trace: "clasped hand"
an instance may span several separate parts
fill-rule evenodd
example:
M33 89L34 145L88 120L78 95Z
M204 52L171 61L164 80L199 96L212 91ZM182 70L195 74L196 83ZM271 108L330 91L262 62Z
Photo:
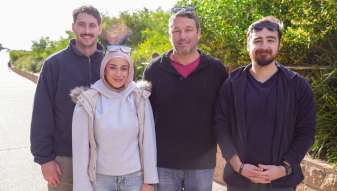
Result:
M241 175L247 178L254 183L260 183L265 184L270 183L274 180L278 179L286 175L285 170L283 166L270 165L266 165L260 164L257 166L250 164L245 163L243 167L241 173Z

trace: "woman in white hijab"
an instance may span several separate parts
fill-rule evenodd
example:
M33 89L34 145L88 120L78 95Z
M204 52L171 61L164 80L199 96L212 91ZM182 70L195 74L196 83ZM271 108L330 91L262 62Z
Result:
M101 79L99 80L88 89L77 88L72 91L71 95L76 104L73 116L72 133L73 165L73 179L74 191L154 191L154 184L158 183L158 177L156 163L156 149L154 123L152 110L148 98L150 94L148 84L144 82L137 83L133 82L134 68L129 53L125 51L125 47L118 47L113 50L109 50L102 61L100 73Z

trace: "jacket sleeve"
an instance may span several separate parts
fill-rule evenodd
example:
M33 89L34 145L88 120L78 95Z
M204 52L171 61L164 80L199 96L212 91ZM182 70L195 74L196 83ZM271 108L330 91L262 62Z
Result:
M152 110L150 103L148 99L146 99L145 102L144 112L145 116L144 123L144 129L143 152L144 174L144 183L150 184L154 184L158 183L157 161L156 154L157 156L155 131L154 120Z
M230 115L234 115L230 113L231 103L232 98L231 95L231 88L229 80L226 80L222 86L220 90L218 95L214 120L215 120L214 130L216 135L217 142L221 150L223 157L228 161L237 153L236 149L233 143L232 136L231 128Z
M54 98L57 86L57 72L55 68L55 64L53 64L47 60L44 64L37 84L34 100L33 111L32 116L30 137L31 143L31 151L34 157L34 161L40 164L43 164L50 161L55 159L53 136L54 133L55 121L53 112Z
M89 126L88 121L88 115L82 106L77 104L74 109L72 125L72 145L73 167L73 187L74 191L94 191L88 175L89 153L89 147L88 130Z
M296 99L297 106L296 123L295 122L294 138L288 150L284 156L284 160L288 162L293 166L299 165L310 148L314 141L315 130L316 122L316 114L314 100L312 91L310 86L308 82L302 78L298 81L298 85L295 90L299 92Z

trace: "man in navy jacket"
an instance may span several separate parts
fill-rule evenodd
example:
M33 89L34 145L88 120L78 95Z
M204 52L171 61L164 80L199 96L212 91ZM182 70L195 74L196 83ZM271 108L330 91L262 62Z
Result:
M154 114L157 143L157 149L158 159L157 159L159 179L158 191L174 191L184 189L186 191L208 191L212 190L212 182L215 163L216 146L216 142L213 130L213 122L216 98L222 83L227 76L224 65L219 61L201 52L197 47L200 36L200 26L199 21L194 11L183 9L172 15L169 21L169 34L173 50L167 52L161 56L154 59L144 73L144 78L152 83L152 91L150 99Z
M233 72L223 85L219 95L215 118L218 143L227 162L224 172L224 179L228 186L228 191L247 191L251 190L282 191L295 190L296 186L304 179L300 166L301 161L314 141L315 123L315 112L313 95L309 83L298 74L287 69L276 61L279 49L282 32L282 23L274 17L266 17L257 21L250 26L247 33L247 47L251 61L249 65L238 69Z
M101 31L101 18L97 9L91 6L83 6L73 11L73 23L72 28L77 39L72 40L67 48L49 57L45 62L41 71L36 90L32 117L31 132L31 151L34 157L34 161L41 165L42 174L48 183L49 190L58 191L72 191L72 142L71 144L72 117L75 104L71 100L69 95L72 88L79 86L88 86L99 79L99 74L100 64L103 57L103 47L97 43L97 38Z

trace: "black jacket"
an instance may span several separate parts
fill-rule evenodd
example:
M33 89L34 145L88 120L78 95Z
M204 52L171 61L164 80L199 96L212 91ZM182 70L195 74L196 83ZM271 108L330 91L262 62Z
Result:
M31 132L31 151L34 157L34 161L40 164L45 163L54 159L56 155L65 156L71 156L72 154L71 131L73 110L75 105L71 100L69 95L72 88L79 86L88 86L98 80L100 75L100 65L104 55L102 46L98 45L99 47L97 51L91 56L87 57L81 54L75 47L75 40L72 40L67 48L49 57L44 63L37 85L35 94L33 111L32 115Z
M162 56L154 60L144 72L144 78L152 83L152 93L150 99L154 114L157 140L157 148L158 158L157 163L159 167L178 169L202 169L213 168L215 165L216 142L212 127L217 94L220 87L227 75L224 65L220 61L216 60L211 57L201 53L200 64L187 78L183 78L170 63L169 55L172 51L166 53Z
M274 129L272 147L272 165L279 165L285 160L291 164L294 172L290 175L271 182L275 187L292 187L297 185L303 180L303 176L300 166L301 161L314 141L315 123L315 112L313 95L309 84L303 77L279 64L277 64L280 76L277 83L277 96L276 105L277 109L276 122ZM247 81L247 75L249 71L250 65L240 68L230 74L230 76L222 86L217 103L216 115L215 119L216 123L215 127L218 141L224 157L228 161L233 155L237 154L244 163L250 163L246 159L245 153L247 138L247 127L245 113L245 92ZM226 165L224 174L224 178L227 184L238 187L247 187L250 182L249 180L239 175L231 169L230 165ZM256 139L263 139L263 132L261 132L261 137L256 137Z

